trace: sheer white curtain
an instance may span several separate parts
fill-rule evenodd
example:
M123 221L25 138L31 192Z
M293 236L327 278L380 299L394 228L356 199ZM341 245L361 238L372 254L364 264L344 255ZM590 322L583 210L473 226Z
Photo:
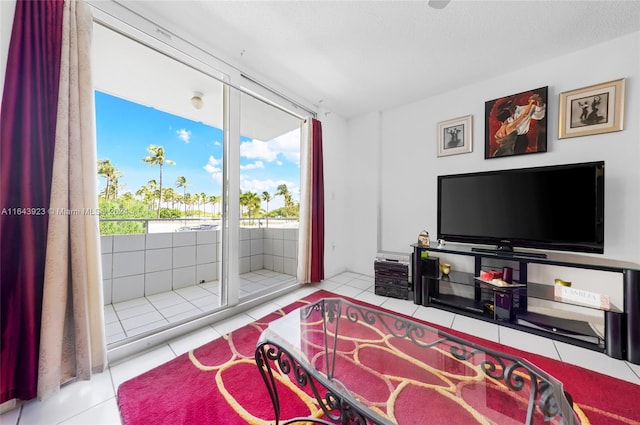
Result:
M92 16L88 6L82 0L66 0L64 10L59 95L48 231L47 240L38 380L38 398L43 399L57 391L61 384L75 378L90 379L92 373L102 372L106 365L106 343L105 339L99 223L97 197L97 159L95 135L94 95L91 73Z
M300 156L300 180L301 186L300 193L298 249L297 279L299 283L311 283L311 242L312 204L312 153L313 127L311 123L311 118L307 118L301 125Z
M323 175L322 128L320 121L309 117L301 126L300 164L301 168L301 197L300 202L297 279L299 283L319 282L324 279L324 198Z

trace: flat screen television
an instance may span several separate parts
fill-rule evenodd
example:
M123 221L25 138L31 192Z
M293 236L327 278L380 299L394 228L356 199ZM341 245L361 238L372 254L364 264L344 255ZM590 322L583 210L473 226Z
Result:
M437 229L438 239L461 243L493 245L496 251L512 252L514 247L595 253L604 253L604 161L572 164L438 176ZM477 248L484 251L494 249Z

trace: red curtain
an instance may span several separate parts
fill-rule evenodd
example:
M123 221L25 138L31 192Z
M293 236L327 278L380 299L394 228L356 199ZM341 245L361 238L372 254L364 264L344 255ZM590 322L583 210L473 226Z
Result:
M55 136L62 30L63 0L49 0L39 1L17 0L8 57L0 119L0 207L2 215L0 219L0 321L2 328L0 355L1 385L0 403L16 398L26 400L35 398L37 389L38 361L46 240Z
M321 282L324 278L324 194L323 171L322 129L321 122L313 118L312 123L312 201L311 209L312 211L311 248L311 282Z

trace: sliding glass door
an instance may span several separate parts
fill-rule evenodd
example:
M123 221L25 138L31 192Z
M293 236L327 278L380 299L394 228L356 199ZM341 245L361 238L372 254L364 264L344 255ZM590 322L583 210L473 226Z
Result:
M104 13L96 8L94 15L94 73L97 133L100 217L107 343L111 349L163 333L168 336L179 325L198 324L235 306L296 285L299 204L300 200L300 117L263 94L247 87L241 74L180 40L159 40L156 27L138 16L130 16L144 31L113 17L119 13ZM214 67L215 62L226 70L224 74Z
M169 328L222 308L229 302L222 273L225 248L224 204L225 164L225 141L228 137L225 127L225 86L220 81L225 76L201 65L196 66L97 23L94 30L94 72L97 132L100 217L106 322L108 344L115 344Z
M300 198L300 119L250 94L242 93L240 97L240 109L239 174L239 210L238 295L241 300L269 293L283 286L294 284L296 280L299 202Z

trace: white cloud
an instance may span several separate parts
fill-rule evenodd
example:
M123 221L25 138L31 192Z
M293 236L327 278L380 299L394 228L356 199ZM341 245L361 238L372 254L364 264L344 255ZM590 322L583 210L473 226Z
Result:
M240 144L240 155L247 158L252 159L261 159L270 162L274 161L277 158L278 152L272 149L268 142L264 142L256 139L254 139L248 142L244 142Z
M223 171L218 166L221 162L221 160L217 160L212 154L208 160L208 162L203 168L210 173Z
M294 130L277 137L272 140L265 142L255 139L248 142L241 143L240 148L240 155L250 159L258 159L270 162L275 161L280 154L289 161L294 163L299 166L300 160L300 132L298 128Z
M256 161L253 163L245 165L241 165L240 168L242 170L264 169L264 165L263 161Z
M267 143L273 144L287 160L299 166L300 162L300 132L298 128L274 139Z
M210 173L213 180L220 184L222 183L222 170L219 166L222 160L217 160L214 156L210 156L207 164L203 168L209 173Z
M183 128L175 132L178 136L178 138L188 144L190 140L191 135L191 131Z
M222 184L222 173L220 172L221 173L216 173L211 175L213 181L217 183L221 188Z

